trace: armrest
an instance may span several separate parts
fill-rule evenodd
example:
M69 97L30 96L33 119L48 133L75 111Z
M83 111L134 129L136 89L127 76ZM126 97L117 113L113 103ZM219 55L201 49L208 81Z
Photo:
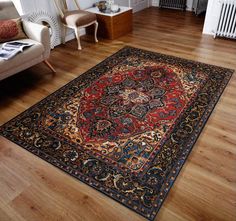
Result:
M49 57L50 53L50 36L48 27L38 24L23 20L22 22L24 31L27 36L31 39L39 42L43 44L45 50L44 54L44 58L47 59Z

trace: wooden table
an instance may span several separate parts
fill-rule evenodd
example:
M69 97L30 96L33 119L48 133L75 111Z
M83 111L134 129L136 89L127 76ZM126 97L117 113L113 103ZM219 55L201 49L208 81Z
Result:
M88 11L94 13L97 15L97 19L99 24L98 31L98 37L106 38L111 40L115 39L132 31L132 16L133 18L132 12L132 8L128 7L124 7L120 6L120 11L117 13L103 13L99 11L97 7L90 8L85 11Z

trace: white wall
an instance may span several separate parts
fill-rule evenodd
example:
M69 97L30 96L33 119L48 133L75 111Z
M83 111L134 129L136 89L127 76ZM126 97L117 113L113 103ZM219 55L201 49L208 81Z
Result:
M87 8L92 7L92 5L96 2L98 1L94 0L81 0L79 1L78 1L80 5L81 9L83 9Z
M51 11L55 11L55 6L54 8L53 0L47 1L49 0L13 0L13 1L17 8L19 8L24 14L35 11L36 10L44 9L45 8L49 9L49 6ZM79 4L82 10L83 9L88 8L92 6L96 1L97 0L80 0L79 3ZM72 8L75 6L73 5L75 4L71 3ZM71 2L73 1L68 1Z
M12 1L14 4L19 14L22 15L23 13L23 12L20 0L12 0Z
M133 13L137 12L149 7L151 4L152 0L115 0L114 3L123 6L132 7L133 9Z
M193 1L194 0L187 0L187 8L185 9L192 11Z
M217 27L219 15L220 15L221 5L220 1L216 0L209 0L208 3L206 15L204 24L203 33L205 34L214 35L214 33Z
M114 0L115 4L117 4L123 6L131 7L131 0Z
M159 6L159 0L152 0L151 5L154 6Z

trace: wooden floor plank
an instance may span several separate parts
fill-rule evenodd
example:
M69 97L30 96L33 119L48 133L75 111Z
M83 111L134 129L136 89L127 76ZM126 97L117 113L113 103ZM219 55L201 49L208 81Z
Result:
M206 63L233 69L236 69L236 42L232 40L217 39L201 34L204 18L196 16L189 12L152 8L134 14L134 31L114 41L102 39L95 45L91 37L82 37L82 51L77 51L76 41L74 40L57 47L52 51L50 61L57 70L57 74L52 74L44 64L40 64L0 82L0 124L4 123L36 103L120 49L126 45ZM140 221L145 219L106 196L70 176L4 138L0 138L0 221L40 221L44 220L83 221ZM236 219L236 107L236 74L234 74L207 123L161 209L156 219L162 221L219 220L231 221Z

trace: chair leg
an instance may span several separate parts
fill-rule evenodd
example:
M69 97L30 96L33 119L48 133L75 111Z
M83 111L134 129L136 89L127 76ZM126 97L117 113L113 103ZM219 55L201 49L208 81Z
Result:
M66 36L67 28L65 25L62 25L62 34L61 39L62 37L62 43L65 44L65 40Z
M96 44L98 42L97 35L98 26L98 22L96 20L95 25L94 36Z
M49 62L48 60L44 60L43 62L55 73L56 73L56 71L53 67Z
M83 49L81 48L80 37L79 28L77 27L78 28L74 28L75 34L77 39L78 45L78 50L79 50Z

